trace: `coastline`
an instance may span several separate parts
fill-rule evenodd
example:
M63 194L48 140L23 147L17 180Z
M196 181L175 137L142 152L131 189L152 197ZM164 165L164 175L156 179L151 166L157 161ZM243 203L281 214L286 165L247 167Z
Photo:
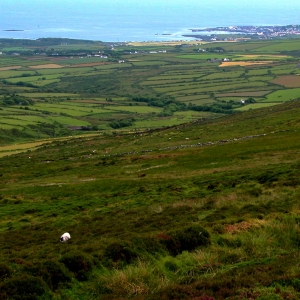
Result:
M2 31L11 32L22 32L26 30L12 29L6 29Z
M146 33L142 38L133 34L134 37L125 37L121 39L117 37L114 38L112 34L108 31L96 34L91 30L87 30L86 35L82 29L82 31L64 28L39 28L34 30L16 29L3 29L0 39L25 39L34 40L42 38L64 38L71 39L110 42L166 42L191 41L195 40L202 41L217 41L237 39L269 39L278 37L282 37L294 35L300 35L300 25L262 25L258 26L246 25L241 26L219 26L215 27L191 28L181 29L176 32L171 32L163 29L161 33ZM111 39L102 37L106 35L111 36ZM132 30L140 30L140 28Z

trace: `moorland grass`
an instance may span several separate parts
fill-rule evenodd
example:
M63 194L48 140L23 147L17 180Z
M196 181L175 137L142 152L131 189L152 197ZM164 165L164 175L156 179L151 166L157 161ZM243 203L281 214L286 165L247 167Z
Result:
M60 138L22 153L0 158L0 297L6 299L177 299L298 299L300 293L298 256L300 243L299 234L299 121L300 105L297 100L270 107L266 107L216 118L211 114L197 114L197 120L182 124L195 116L193 111L176 112L169 119L151 115L148 120L138 119L136 128L122 131L110 130L97 135ZM234 88L232 81L240 71L246 83L260 83L269 76L267 71L290 72L290 65L283 61L269 68L253 67L231 69L228 73L212 63L184 63L183 59L176 64L174 53L170 53L170 65L162 64L155 68L144 65L134 67L130 64L113 64L108 66L109 76L89 74L91 68L85 69L85 76L65 78L60 82L49 85L49 91L36 89L37 94L53 97L69 90L80 91L88 96L78 95L83 100L98 98L107 101L122 96L124 103L135 90L150 97L161 97L150 88L138 84L152 77L176 81L176 77L204 73L216 87L210 89L210 93ZM84 122L91 120L87 115L101 117L102 108L82 107L65 98L63 104L54 103L54 98L53 103L39 102L26 111L33 113L35 109L46 111L48 107L54 107L53 113L80 111L85 114ZM224 43L224 47L255 48L275 45L273 41L243 43ZM68 243L59 243L58 239L64 231L69 231L72 237ZM2 144L14 142L4 129L0 131ZM23 113L26 109L6 108L0 112ZM14 132L19 139L28 134L27 130ZM160 126L156 130L138 131L142 127ZM283 88L280 94L287 101L289 91ZM32 120L39 120L41 114L39 110ZM51 114L51 118L70 118ZM11 93L15 86L6 86ZM164 92L168 95L182 90ZM184 93L191 94L194 90L187 89ZM22 147L15 144L11 151ZM84 86L77 86L80 78ZM269 85L273 91L279 86ZM148 55L147 62L151 61L152 56ZM118 117L127 115L123 111ZM241 93L248 89L241 87Z

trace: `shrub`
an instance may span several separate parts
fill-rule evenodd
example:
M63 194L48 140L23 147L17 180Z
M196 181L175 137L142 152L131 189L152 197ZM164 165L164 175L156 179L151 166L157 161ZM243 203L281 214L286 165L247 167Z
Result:
M191 251L196 249L197 247L206 246L210 244L210 236L208 232L202 227L198 225L188 227L175 231L168 232L165 238L161 239L161 243L165 245L170 254L176 255L184 251Z
M58 289L60 283L65 283L70 282L72 278L65 266L55 261L47 261L41 264L36 264L33 266L25 266L24 271L33 276L40 277L46 282L50 289L54 291L54 290Z
M179 267L177 263L175 262L177 261L168 260L166 261L165 261L164 265L166 269L172 272L175 272L179 270Z
M219 234L224 234L225 232L225 226L221 224L217 224L213 226L212 229L214 233Z
M56 290L59 286L62 283L66 283L71 282L72 278L71 275L65 267L61 264L55 261L47 261L43 263L43 265L47 271L48 276L49 275L48 279L44 278L44 279L49 286L52 290Z
M120 243L116 242L107 246L104 252L104 258L112 260L113 262L117 262L121 261L124 262L129 263L137 258L137 254L133 251L127 243Z
M238 239L229 238L219 237L217 240L217 244L221 246L226 246L232 248L238 248L242 246L242 242L241 240L237 238Z
M164 246L160 243L158 239L154 237L148 237L142 236L144 237L135 237L131 240L132 244L132 248L134 249L135 253L141 254L146 256L150 254L151 255L166 255L167 253L164 248Z
M46 284L42 279L38 277L34 277L25 275L19 277L10 279L0 286L0 298L3 299L26 300L38 300L42 295L44 300L52 299L52 296Z
M0 280L2 281L7 278L10 278L13 272L11 268L5 264L4 263L0 263Z
M275 287L279 285L283 287L287 287L289 286L293 287L298 293L300 290L300 279L298 278L285 278L283 279L274 281L271 286L273 286Z
M242 259L240 253L231 251L230 252L226 251L219 251L219 258L220 262L227 264L231 264L239 262Z
M80 252L71 252L61 257L59 261L63 263L70 271L74 273L75 277L80 281L84 281L88 279L88 274L92 269L92 260L86 255Z

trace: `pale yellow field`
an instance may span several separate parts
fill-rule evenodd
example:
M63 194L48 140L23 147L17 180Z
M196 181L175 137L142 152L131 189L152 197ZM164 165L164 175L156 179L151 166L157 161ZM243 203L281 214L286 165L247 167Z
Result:
M47 141L43 140L45 141L36 142L32 142L28 143L11 145L0 147L0 157L15 154L29 150L32 150L46 143L50 142L51 141Z
M57 138L51 138L34 142L23 143L11 145L4 146L0 147L0 157L2 157L19 153L24 152L30 150L34 150L43 145L58 140L63 140L87 138L102 135L98 133L97 134L93 133L89 134L86 134L78 136L61 137ZM28 156L30 157L30 153Z
M221 62L223 63L218 66L220 67L238 66L236 65L240 66L244 66L255 65L260 65L273 63L273 61L238 61L234 62Z
M64 66L56 64L44 64L46 65L41 65L29 66L30 68L35 69L52 69L59 68L63 68Z
M9 67L4 67L0 68L0 71L12 70L21 68L21 66L7 66Z
M254 54L251 55L249 54L245 55L239 55L237 56L248 58L266 57L282 58L288 57L286 56L288 55L275 55L271 54L266 55L258 54L260 55Z

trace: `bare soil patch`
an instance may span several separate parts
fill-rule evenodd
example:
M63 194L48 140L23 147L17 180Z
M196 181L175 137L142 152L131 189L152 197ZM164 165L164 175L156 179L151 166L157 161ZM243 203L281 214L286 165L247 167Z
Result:
M64 66L57 64L43 64L45 65L41 65L29 66L29 68L36 69L52 69L59 68L63 68Z
M286 87L292 87L290 88L296 87L300 87L300 76L294 75L286 75L288 76L283 76L279 77L272 81L273 83L285 86Z
M235 233L243 231L250 229L250 228L254 225L244 221L243 222L234 224L229 224L225 225L225 231L228 233Z

